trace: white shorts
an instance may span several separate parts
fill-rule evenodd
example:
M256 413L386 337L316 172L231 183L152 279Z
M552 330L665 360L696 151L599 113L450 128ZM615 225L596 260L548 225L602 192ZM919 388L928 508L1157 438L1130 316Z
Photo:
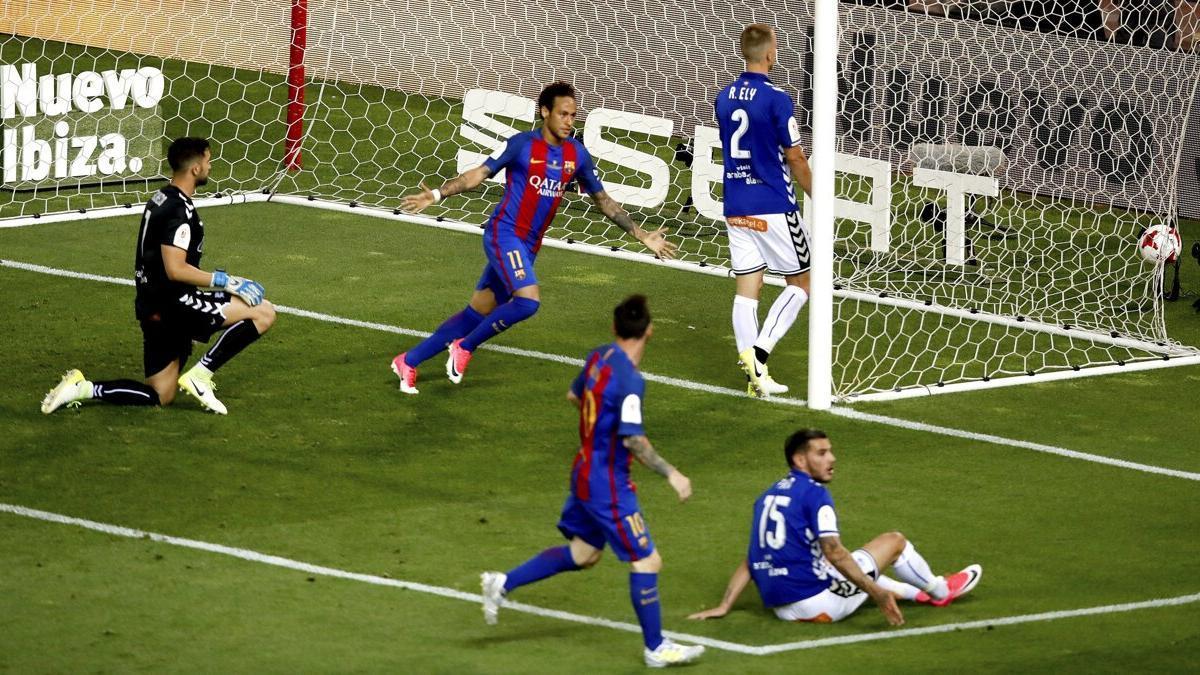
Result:
M772 608L778 618L786 621L801 622L828 623L842 620L854 613L867 599L867 594L851 582L845 579L843 575L830 565L830 588L815 595L790 604ZM878 570L874 560L864 549L858 549L851 554L853 558L863 572L873 579L878 579Z
M732 272L739 275L754 273L765 269L780 275L793 275L808 271L810 267L810 253L808 228L798 210L784 214L727 217L727 224Z

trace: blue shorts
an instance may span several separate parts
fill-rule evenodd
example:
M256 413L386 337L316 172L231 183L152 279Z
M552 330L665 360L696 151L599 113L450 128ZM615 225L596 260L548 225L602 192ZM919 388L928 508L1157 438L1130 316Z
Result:
M484 233L483 242L487 262L475 290L491 290L495 295L497 304L502 304L508 301L517 289L538 284L534 268L535 256L526 242L511 234L500 233L496 228Z
M557 527L568 540L578 537L596 549L604 549L606 542L620 560L626 562L639 560L650 556L656 548L636 502L630 507L605 508L595 509L571 495L566 500Z

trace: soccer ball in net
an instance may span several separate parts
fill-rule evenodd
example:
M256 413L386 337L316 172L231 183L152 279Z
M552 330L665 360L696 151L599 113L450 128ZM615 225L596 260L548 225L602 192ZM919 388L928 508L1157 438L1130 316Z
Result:
M1139 250L1144 259L1152 263L1164 262L1169 263L1174 263L1183 247L1181 237L1176 228L1160 223L1148 227L1141 235L1139 241Z

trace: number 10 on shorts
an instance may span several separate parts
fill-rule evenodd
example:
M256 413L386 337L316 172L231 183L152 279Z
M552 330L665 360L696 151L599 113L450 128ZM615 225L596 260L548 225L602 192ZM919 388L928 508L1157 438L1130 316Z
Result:
M646 531L646 526L643 518L639 511L624 517L624 519L628 525L632 535L635 537L643 537Z

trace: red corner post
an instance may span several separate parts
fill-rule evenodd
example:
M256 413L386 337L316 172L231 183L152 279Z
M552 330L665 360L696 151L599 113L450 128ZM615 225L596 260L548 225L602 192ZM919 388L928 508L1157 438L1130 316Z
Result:
M306 43L307 0L291 0L291 41L288 74L288 99L284 165L287 170L298 170L302 168L301 142L303 133L304 95L304 58Z

